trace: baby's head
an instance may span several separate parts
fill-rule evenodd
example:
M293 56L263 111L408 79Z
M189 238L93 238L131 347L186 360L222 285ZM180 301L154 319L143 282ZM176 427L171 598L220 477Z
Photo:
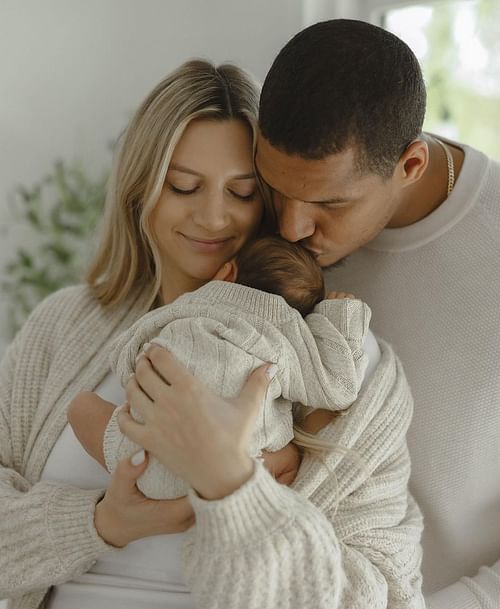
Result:
M235 257L235 282L244 285L270 293L282 296L290 306L296 309L304 316L311 312L316 304L324 299L325 291L323 275L320 267L313 256L304 248L298 244L289 242L279 237L267 237L248 242Z

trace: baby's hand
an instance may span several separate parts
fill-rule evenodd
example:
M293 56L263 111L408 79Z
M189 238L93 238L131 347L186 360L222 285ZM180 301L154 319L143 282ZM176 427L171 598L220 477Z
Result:
M326 299L355 299L354 295L350 293L332 291L327 294Z
M325 427L335 418L339 416L339 412L335 411L330 411L322 409L317 409L308 415L307 415L304 421L301 425L301 428L308 433L315 434L319 431Z
M290 443L283 448L275 452L262 451L265 466L268 470L279 483L286 485L292 484L298 472L301 461L301 457L297 447L294 443Z

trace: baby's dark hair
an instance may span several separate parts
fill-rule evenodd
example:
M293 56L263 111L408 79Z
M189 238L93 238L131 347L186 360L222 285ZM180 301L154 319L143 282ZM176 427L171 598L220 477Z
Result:
M278 237L265 237L247 243L236 256L237 270L237 283L270 293L282 296L290 306L296 309L304 316L311 312L317 303L324 299L325 293L324 278L320 267L312 254L299 244L290 242Z

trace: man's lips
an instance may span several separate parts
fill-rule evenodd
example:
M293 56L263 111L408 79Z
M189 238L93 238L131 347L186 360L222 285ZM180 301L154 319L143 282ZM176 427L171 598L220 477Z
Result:
M306 250L316 258L321 255L322 255L322 252L320 251L318 251L308 247L305 247Z

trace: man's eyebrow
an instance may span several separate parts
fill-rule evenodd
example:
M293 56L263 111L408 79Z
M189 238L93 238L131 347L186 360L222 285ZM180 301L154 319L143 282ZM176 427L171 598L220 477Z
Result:
M196 176L201 177L204 175L194 170L178 164L171 163L168 169L185 173ZM251 173L239 174L231 177L231 179L241 180L256 179L255 173Z
M312 200L298 199L303 202L316 205L337 204L342 204L352 202L354 199L354 197L340 197L332 197L322 200ZM290 197L282 192L275 189L271 187L271 189L279 195L283 196L287 199L293 199L293 197Z
M309 203L312 205L339 205L343 203L350 203L355 200L356 197L340 197L328 197L319 201L317 200L311 201L304 199L297 199L305 203ZM263 181L268 185L271 190L280 195L286 199L294 199L294 197L291 197L277 189L267 182L264 177L257 168L257 172Z

